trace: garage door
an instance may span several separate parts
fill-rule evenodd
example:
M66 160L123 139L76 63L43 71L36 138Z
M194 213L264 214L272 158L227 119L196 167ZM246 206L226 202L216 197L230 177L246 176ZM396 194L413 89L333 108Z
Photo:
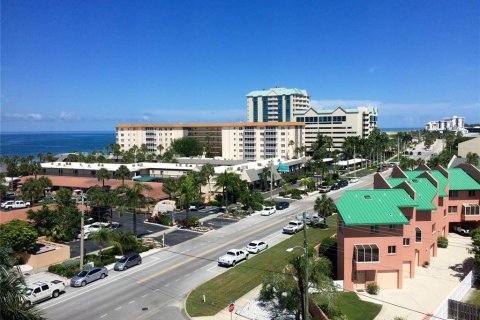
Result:
M411 268L411 262L409 261L404 261L403 264L403 278L411 278L410 269L411 271L410 266Z
M397 289L398 287L398 271L378 271L377 276L377 282L380 287L380 289Z

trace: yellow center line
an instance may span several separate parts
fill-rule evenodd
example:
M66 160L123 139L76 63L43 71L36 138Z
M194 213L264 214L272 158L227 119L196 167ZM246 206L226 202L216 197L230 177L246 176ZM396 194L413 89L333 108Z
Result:
M259 229L256 229L248 233L231 240L223 244L210 249L196 256L183 261L169 267L151 275L145 277L136 282L137 284L141 284L166 273L170 271L188 263L196 259L204 257L214 251L227 246L243 238L249 237L253 234L271 227L278 224L285 223L281 220L274 223L265 226Z

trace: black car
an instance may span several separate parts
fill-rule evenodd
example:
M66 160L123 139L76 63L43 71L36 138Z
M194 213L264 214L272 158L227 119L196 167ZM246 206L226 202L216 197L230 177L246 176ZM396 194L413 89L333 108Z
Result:
M219 208L211 208L213 209L209 209L209 210L205 212L208 214L213 214L220 213L221 211L221 209Z
M194 211L201 210L206 208L206 205L203 203L197 203L192 205L191 205L189 209L192 211Z
M342 180L338 182L339 187L344 187L348 186L348 181L346 180Z
M285 209L289 207L289 203L287 202L279 202L277 203L276 204L276 208L277 210L281 210Z
M339 190L341 188L338 183L334 183L331 187L331 190Z

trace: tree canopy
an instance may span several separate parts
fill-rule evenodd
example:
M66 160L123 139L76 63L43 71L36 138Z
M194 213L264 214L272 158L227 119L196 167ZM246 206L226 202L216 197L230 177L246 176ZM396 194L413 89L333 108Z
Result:
M176 139L172 141L171 146L172 149L176 155L187 157L202 155L202 147L200 144L195 138L191 137L181 137L183 138Z

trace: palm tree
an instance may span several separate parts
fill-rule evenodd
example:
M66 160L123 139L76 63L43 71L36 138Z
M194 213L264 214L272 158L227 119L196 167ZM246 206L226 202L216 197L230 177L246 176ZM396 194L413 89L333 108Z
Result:
M239 199L240 201L247 209L250 208L254 210L261 210L262 208L263 202L264 200L262 195L258 189L256 189L250 190L246 181L242 181L241 185L242 185L240 194Z
M125 179L130 177L131 173L129 169L124 165L121 165L115 172L115 177L122 179L122 186L124 186L124 183Z
M12 250L4 246L0 246L0 292L1 290L0 299L0 319L11 319L34 320L42 320L44 319L36 308L28 306L25 302L22 292L22 280L13 269L13 264L10 258L12 254Z
M176 193L178 189L178 180L170 177L163 181L162 187L162 191L168 194L170 200L171 198L172 200L172 195L176 194Z
M215 187L217 190L221 188L222 188L222 192L223 198L225 200L226 206L228 203L228 196L231 195L233 199L233 194L237 188L240 182L240 178L239 177L236 173L232 172L227 172L225 169L225 172L218 175L216 180Z
M468 163L473 165L476 166L479 164L479 155L477 153L469 152L468 152L466 156L467 162Z
M105 180L109 180L110 176L110 174L108 170L104 168L100 168L96 173L96 177L98 181L102 181L102 185L104 188L105 184Z
M44 196L45 196L45 192L46 188L51 188L53 186L52 182L48 177L44 176L43 176L39 178L38 181L42 188Z
M177 203L179 206L186 210L187 216L186 214L187 220L189 216L190 206L200 200L201 196L199 192L198 186L196 184L195 178L192 174L188 174L182 181L179 187L179 197Z
M139 244L137 239L133 233L125 231L119 231L117 232L111 232L110 234L109 243L113 246L123 255L126 253L136 251L138 250Z
M265 190L267 189L268 185L268 183L271 179L271 175L272 173L269 167L264 167L260 173L259 176L260 180L262 183L262 189Z
M293 148L295 146L295 142L292 140L291 139L288 143L288 146ZM287 161L289 158L289 153L287 153Z
M328 196L324 194L322 194L322 196L316 198L314 206L314 210L321 215L325 222L325 219L330 216L337 211L337 209L333 199Z
M36 162L34 162L30 164L30 171L33 176L34 174L34 178L37 179L37 175L41 172L42 168L40 164Z
M30 199L30 204L33 205L34 201L34 199L38 197L42 192L42 186L39 182L39 181L32 178L27 178L29 179L26 179L22 187L22 194L26 199Z
M208 163L204 165L203 165L200 172L201 172L201 174L207 183L208 185L208 198L210 201L211 192L211 188L210 181L214 174L215 173L213 164Z
M136 215L138 206L144 206L147 201L147 197L143 194L145 190L146 191L153 189L148 185L136 182L131 187L125 186L118 188L117 191L119 194L119 198L120 211L123 212L128 209L132 210L133 215L133 232L136 237L137 235L137 226Z
M98 241L99 247L100 248L99 252L100 260L101 260L103 256L103 252L104 244L109 242L111 238L111 235L112 231L106 228L102 227L100 227L100 228L97 232L93 232L89 235L93 240Z

